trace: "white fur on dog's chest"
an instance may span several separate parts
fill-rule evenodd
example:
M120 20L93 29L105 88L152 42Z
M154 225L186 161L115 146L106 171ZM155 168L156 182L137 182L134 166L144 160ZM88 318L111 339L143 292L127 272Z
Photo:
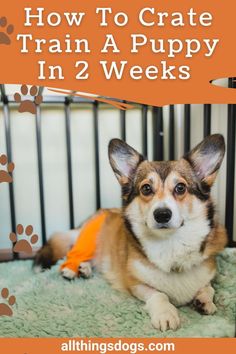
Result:
M201 244L199 241L195 242L189 242L189 240L181 240L177 238L170 238L169 240L165 240L157 242L156 240L152 241L147 241L146 239L143 243L143 246L148 259L155 265L163 271L168 272L175 270L181 271L190 269L194 266L201 264L204 259L202 255L199 251Z
M150 265L146 265L143 261L133 260L131 268L137 278L146 284L166 294L174 304L179 305L185 304L191 301L199 290L211 281L215 272L210 270L203 264L204 258L200 251L201 244L209 232L209 227L208 223L200 218L197 218L179 229L174 233L159 240L143 232L142 244L148 260L150 261Z
M150 234L147 230L145 226L134 226L134 230L139 236L140 241L149 260L160 269L165 272L169 272L176 269L181 271L190 269L194 266L200 265L204 259L200 251L201 245L210 231L209 222L201 216L190 222L186 222L184 226L174 232L164 235L161 239L157 236Z
M189 270L178 273L174 272L167 273L150 264L151 265L145 265L142 261L138 260L133 260L131 266L131 271L139 280L153 288L157 290L166 294L169 298L172 303L176 305L183 305L188 303L193 300L194 297L199 290L209 284L213 277L215 272L209 270L204 264L196 266Z

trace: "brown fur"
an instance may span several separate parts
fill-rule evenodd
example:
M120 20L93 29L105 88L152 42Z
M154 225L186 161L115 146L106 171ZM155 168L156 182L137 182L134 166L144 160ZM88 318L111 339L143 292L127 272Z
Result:
M108 211L108 216L99 236L98 241L96 259L96 266L116 290L132 292L132 286L140 283L140 281L131 274L129 270L130 263L134 260L139 259L147 265L149 262L139 244L133 237L133 235L126 229L122 215L122 210L117 209L116 211ZM104 259L110 261L110 272L104 271Z
M203 254L208 257L213 257L223 250L227 243L227 234L225 228L221 225L217 225L214 229L213 228L207 237L204 249Z

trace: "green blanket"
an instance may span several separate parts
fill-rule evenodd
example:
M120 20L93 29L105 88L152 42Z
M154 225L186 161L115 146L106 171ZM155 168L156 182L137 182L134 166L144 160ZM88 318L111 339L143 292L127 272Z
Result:
M10 291L9 296L13 294L16 298L16 304L12 306L13 317L0 316L0 337L115 337L233 337L235 333L236 287L236 249L226 249L218 258L218 273L213 285L216 290L215 301L219 311L213 316L202 316L189 306L180 307L181 328L175 332L169 331L162 333L152 327L149 317L145 311L141 302L127 295L122 294L114 290L97 273L89 280L80 279L70 282L63 280L58 272L58 265L43 273L35 274L31 270L32 261L18 261L0 264L0 290L7 287ZM0 305L6 301L0 297Z

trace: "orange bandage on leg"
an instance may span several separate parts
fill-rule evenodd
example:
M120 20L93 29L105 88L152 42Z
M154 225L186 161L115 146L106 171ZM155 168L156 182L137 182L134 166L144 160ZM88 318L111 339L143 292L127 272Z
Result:
M106 211L103 210L99 212L82 227L80 234L75 244L69 252L68 252L66 261L61 265L61 269L68 268L76 273L79 273L78 270L80 263L88 261L94 258L96 250L97 237L105 220L107 215Z

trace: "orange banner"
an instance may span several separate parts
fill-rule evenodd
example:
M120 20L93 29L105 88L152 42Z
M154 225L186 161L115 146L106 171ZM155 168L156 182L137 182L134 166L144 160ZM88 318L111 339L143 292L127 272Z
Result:
M151 338L131 339L127 338L107 339L98 338L84 339L77 338L73 339L58 339L54 338L48 339L41 339L37 338L33 339L20 339L12 338L10 339L0 339L0 343L1 353L8 354L50 354L73 353L79 352L86 353L94 352L103 354L108 353L114 353L118 352L123 353L129 353L134 354L143 352L148 353L154 353L169 352L177 354L206 354L220 354L224 353L231 354L235 353L236 345L236 339L177 339L173 338L159 339Z
M2 83L33 84L90 93L129 101L155 105L182 103L236 103L236 90L211 85L210 81L217 78L236 76L234 44L236 2L232 0L217 2L210 0L201 1L197 0L169 0L151 1L139 0L132 1L122 0L98 1L50 0L35 0L30 2L26 0L10 0L1 3L0 34L0 53L1 57L0 76Z

